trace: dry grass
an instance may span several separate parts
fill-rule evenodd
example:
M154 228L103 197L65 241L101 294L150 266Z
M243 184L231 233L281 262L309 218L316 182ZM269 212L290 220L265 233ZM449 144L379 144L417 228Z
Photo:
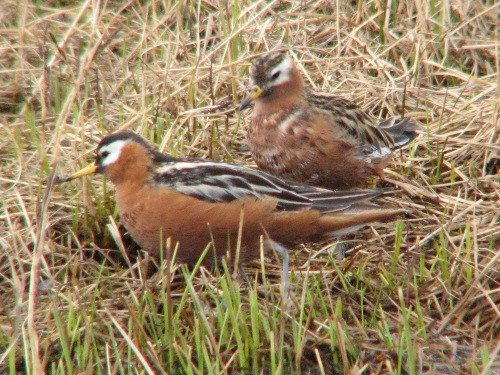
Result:
M0 4L0 142L2 199L0 206L0 373L172 373L461 373L488 374L500 373L500 316L499 121L498 3L461 1L343 2L323 1L221 1L79 2L69 1L21 2L6 0ZM305 77L314 87L350 98L377 116L408 115L422 122L421 136L396 159L385 177L398 188L386 202L410 212L404 222L379 225L359 232L345 259L339 262L320 248L301 247L292 253L292 310L288 318L280 308L279 265L266 258L266 265L248 266L251 287L240 289L224 272L214 275L202 269L192 274L181 267L163 270L146 279L130 240L120 240L112 193L99 178L51 188L50 172L69 174L88 162L99 138L115 130L132 129L158 144L163 151L178 155L205 157L251 165L251 158L237 150L244 144L247 114L234 111L246 88L249 60L253 54L273 49L287 50L303 64Z

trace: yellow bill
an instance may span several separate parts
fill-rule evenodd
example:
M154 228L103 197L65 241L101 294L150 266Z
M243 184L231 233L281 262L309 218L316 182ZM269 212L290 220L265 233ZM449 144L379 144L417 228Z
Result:
M92 164L80 170L74 174L68 177L64 180L65 182L69 181L88 175L93 174L97 172L97 166L94 164Z
M248 96L242 101L239 107L240 111L245 109L255 100L259 97L261 96L264 91L260 86L256 85L252 86L252 90Z

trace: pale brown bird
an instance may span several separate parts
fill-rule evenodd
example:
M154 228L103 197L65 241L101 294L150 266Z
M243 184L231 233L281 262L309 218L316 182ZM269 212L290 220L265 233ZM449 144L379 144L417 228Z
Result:
M357 105L345 99L332 95L315 93L306 86L296 65L290 56L279 52L273 52L254 58L250 73L253 85L252 91L241 103L240 110L247 108L253 101L255 105L248 130L248 141L252 155L259 168L276 176L311 185L332 189L344 189L362 186L374 175L383 177L383 168L390 162L392 151L405 145L416 137L416 123L409 119L390 118L377 122Z

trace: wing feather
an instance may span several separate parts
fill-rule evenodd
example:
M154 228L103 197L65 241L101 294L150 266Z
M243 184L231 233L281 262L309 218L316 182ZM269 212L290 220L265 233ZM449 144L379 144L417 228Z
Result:
M153 183L210 202L228 202L249 197L277 199L277 211L292 211L314 209L324 212L333 212L343 210L350 207L354 204L371 199L384 193L387 189L348 191L337 192L282 180L264 172L245 167L222 163L211 162L199 159L175 159L159 163L154 172Z

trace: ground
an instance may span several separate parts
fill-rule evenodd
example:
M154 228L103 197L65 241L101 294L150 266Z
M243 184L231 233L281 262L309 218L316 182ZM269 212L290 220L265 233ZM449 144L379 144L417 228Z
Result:
M494 1L276 1L144 1L118 2L66 1L20 2L5 0L0 5L0 157L1 163L0 246L0 373L163 373L458 374L492 374L500 372L500 310L499 133L499 53L498 34L499 4ZM396 155L378 186L393 186L396 190L378 203L407 210L397 222L376 224L348 238L346 258L338 260L331 243L324 246L307 244L292 249L290 311L285 311L280 290L280 262L272 256L245 266L249 284L237 284L223 265L218 271L162 264L160 270L146 272L147 258L120 227L111 185L98 176L52 187L50 175L68 175L91 161L98 140L111 132L127 129L143 135L167 154L215 159L252 166L252 160L245 150L249 112L235 110L249 86L248 70L252 55L271 50L284 50L300 62L305 80L315 88L353 100L375 117L410 116L421 124L418 138Z

